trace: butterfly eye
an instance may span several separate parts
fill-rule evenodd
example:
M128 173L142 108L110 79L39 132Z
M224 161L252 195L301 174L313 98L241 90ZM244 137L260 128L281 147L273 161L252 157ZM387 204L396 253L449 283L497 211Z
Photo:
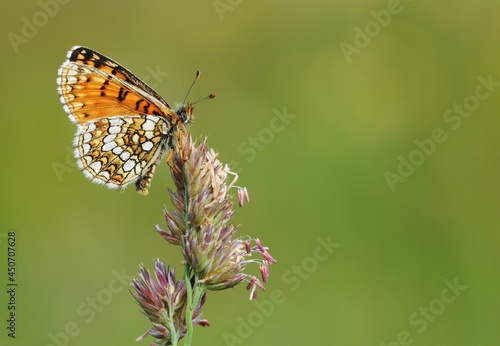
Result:
M182 123L186 123L188 119L188 117L186 113L184 111L181 116L181 119Z
M179 109L178 109L176 113L179 117L182 123L185 124L189 123L191 121L193 108L191 104L189 103L188 102L187 106L183 106Z

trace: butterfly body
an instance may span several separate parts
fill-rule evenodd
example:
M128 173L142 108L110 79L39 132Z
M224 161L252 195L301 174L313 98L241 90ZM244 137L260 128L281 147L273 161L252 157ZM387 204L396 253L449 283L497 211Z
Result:
M111 188L123 188L131 183L135 183L138 192L146 196L155 169L159 161L175 146L179 131L186 131L186 126L191 122L193 107L189 102L174 109L155 91L133 74L119 64L103 55L85 47L75 46L67 53L67 59L58 71L58 90L63 107L70 119L77 127L74 143L76 159L79 167L91 181L105 185Z

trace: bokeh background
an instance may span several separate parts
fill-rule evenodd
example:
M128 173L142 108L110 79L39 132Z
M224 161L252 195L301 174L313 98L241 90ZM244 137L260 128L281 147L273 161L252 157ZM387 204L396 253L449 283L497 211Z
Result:
M234 213L234 222L241 225L240 232L263 240L279 263L271 267L271 280L255 305L243 285L228 291L209 293L204 315L213 324L208 328L196 327L194 345L499 345L499 185L500 27L500 4L490 1L280 1L113 1L43 0L3 2L0 16L1 50L0 241L0 341L1 345L148 345L153 338L137 343L133 340L150 326L129 293L127 285L142 263L150 268L157 257L181 270L179 250L159 238L152 225L163 224L162 206L171 206L166 190L173 185L166 164L157 169L149 196L141 197L131 187L120 193L90 183L76 167L70 146L76 129L63 111L56 90L57 70L72 45L86 45L116 60L152 85L171 104L182 101L197 69L203 72L189 99L193 101L214 92L217 98L197 104L192 134L197 138L208 135L208 142L240 175L239 183L249 189L252 202ZM17 338L7 338L7 237L9 230L17 233Z

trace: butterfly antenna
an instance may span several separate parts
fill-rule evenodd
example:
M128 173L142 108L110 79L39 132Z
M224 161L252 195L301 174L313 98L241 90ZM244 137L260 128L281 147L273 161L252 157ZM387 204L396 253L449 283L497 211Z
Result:
M199 78L200 78L201 72L198 70L196 73L195 79L194 79L189 88L185 98L183 104L186 105L186 102L194 85ZM191 103L191 105L193 105L199 102L207 99L211 99L215 98L215 94L212 93L206 97L198 100L195 102Z
M198 70L196 73L195 79L194 79L189 88L185 97L183 104L186 104L187 98L188 98L191 91L194 85L199 78L200 78L201 72Z
M197 100L197 101L192 103L192 105L196 104L202 101L207 99L211 99L215 98L215 93L214 95L213 93L201 99Z

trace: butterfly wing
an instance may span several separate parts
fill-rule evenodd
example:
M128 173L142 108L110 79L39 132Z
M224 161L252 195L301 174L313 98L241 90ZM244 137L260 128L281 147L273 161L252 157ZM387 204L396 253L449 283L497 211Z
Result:
M178 122L178 117L165 100L155 91L129 71L111 59L97 52L85 47L75 46L67 53L67 59L59 69L57 83L61 102L70 119L75 123L82 124L97 118L140 114L161 116L172 122Z
M147 194L153 173L160 159L172 145L172 139L175 129L182 125L182 121L161 96L132 73L113 60L87 47L75 46L67 53L67 59L59 69L57 83L61 102L70 119L79 126L75 138L75 154L79 166L87 177L93 181L114 188L124 187L130 183L135 182L138 193Z
M132 116L124 115L97 119L79 125L75 141L75 154L79 166L87 177L94 182L106 185L111 188L124 187L130 183L135 182L139 193L147 194L154 170L159 161L172 146L172 127L161 117L146 115Z

